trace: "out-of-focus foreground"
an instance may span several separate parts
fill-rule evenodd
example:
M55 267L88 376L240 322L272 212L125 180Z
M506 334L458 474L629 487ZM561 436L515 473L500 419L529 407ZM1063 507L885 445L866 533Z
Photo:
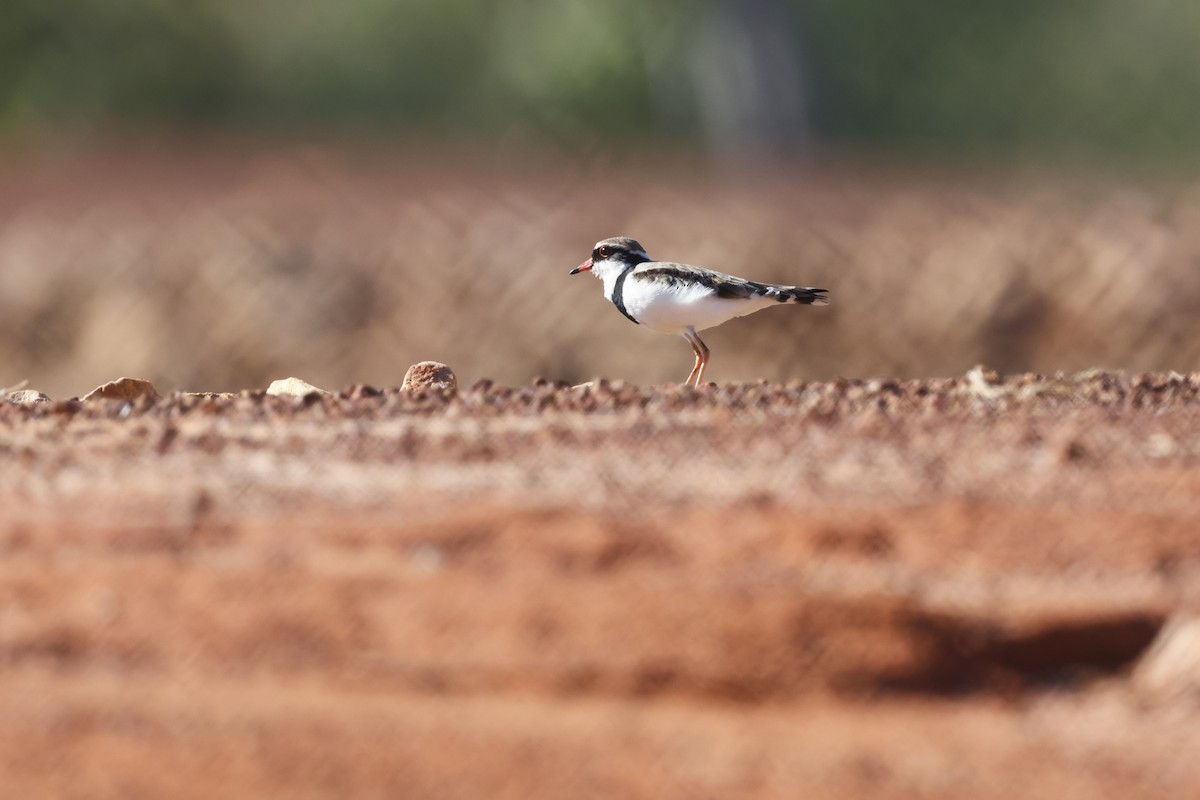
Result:
M628 385L476 387L454 397L360 390L342 397L173 397L157 401L0 404L0 768L6 792L18 797L631 797L1192 798L1199 783L1200 549L1200 376L1087 374L1064 380L974 372L956 380L646 390Z

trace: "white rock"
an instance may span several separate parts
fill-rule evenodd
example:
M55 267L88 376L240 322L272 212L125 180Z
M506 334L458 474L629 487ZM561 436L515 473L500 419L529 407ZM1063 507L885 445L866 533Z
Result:
M4 399L10 402L18 404L31 404L50 401L50 397L38 391L29 389L14 391L4 395Z
M984 365L980 364L975 366L966 373L967 388L976 396L988 400L996 399L1004 393L1001 387L1002 380L997 373Z
M324 395L331 393L294 377L289 378L273 381L266 391L266 395L279 396L296 396L303 397L314 393Z

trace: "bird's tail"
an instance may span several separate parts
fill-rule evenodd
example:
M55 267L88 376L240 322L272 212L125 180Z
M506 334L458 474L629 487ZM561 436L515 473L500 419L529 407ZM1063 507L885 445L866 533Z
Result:
M781 303L792 302L800 304L808 304L822 306L829 305L829 299L826 295L828 290L819 288L786 286L773 284L761 284L756 286L757 292L763 296Z

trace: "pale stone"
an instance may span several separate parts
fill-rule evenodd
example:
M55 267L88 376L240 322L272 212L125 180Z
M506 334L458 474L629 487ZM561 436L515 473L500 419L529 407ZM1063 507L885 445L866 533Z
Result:
M266 391L266 395L279 396L296 396L303 397L314 393L324 395L331 393L294 377L289 378L273 381Z
M50 401L50 397L38 391L29 389L14 391L4 395L4 399L17 404L31 404Z
M980 364L969 370L966 374L967 388L975 395L981 398L990 400L995 399L1003 394L1002 381L999 374L984 365Z
M156 389L149 381L124 377L100 386L90 392L81 399L85 401L108 400L132 400L144 397L154 400L158 400L160 396Z

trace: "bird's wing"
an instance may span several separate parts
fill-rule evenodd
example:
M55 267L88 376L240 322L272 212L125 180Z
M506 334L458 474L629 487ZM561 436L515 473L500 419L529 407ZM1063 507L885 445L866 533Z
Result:
M635 280L662 284L679 287L691 285L705 287L713 291L717 297L731 299L746 298L767 292L768 285L754 282L712 270L674 262L650 262L635 269L630 276Z
M828 305L827 290L813 287L802 287L756 282L712 270L689 265L669 262L649 262L636 268L631 275L637 281L660 282L673 287L701 286L711 290L717 298L728 299L767 298L780 302L793 302L803 304Z

